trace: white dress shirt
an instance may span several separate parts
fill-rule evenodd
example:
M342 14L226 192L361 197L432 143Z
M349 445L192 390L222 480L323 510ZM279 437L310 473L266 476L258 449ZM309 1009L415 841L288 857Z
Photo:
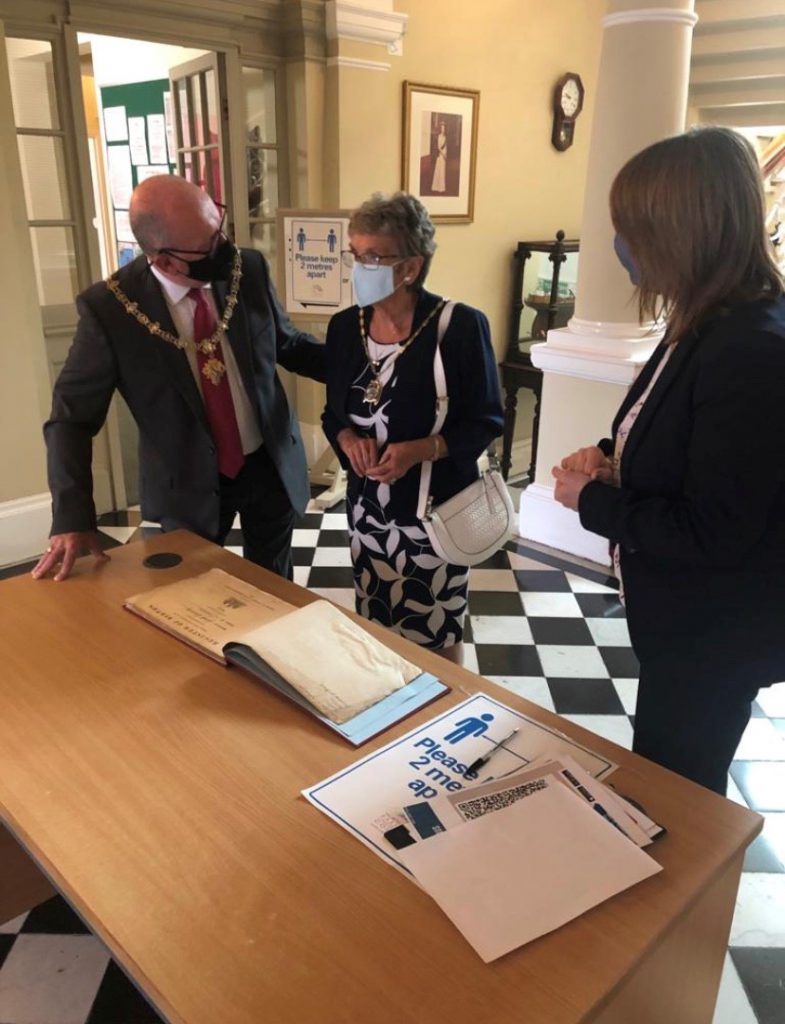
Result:
M243 451L246 455L258 449L262 443L262 436L257 417L240 375L230 342L223 331L221 337L222 358L227 370L227 377L236 415ZM193 343L193 318L196 305L195 300L189 297L190 286L176 283L160 272L153 264L150 268L160 284L168 308L178 335L189 343ZM198 366L196 350L193 344L187 344L185 350L192 373L201 394L203 389L203 380ZM220 318L211 285L207 284L201 289L218 323Z

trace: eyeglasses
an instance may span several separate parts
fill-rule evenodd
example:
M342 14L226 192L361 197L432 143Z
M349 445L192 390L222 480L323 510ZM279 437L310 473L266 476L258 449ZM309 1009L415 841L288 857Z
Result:
M380 266L387 265L394 266L409 258L398 254L390 254L382 256L374 253L356 254L350 250L341 251L341 260L344 267L351 268L357 263L369 270L378 270ZM388 260L393 260L394 262L390 264L384 263Z
M209 249L205 250L190 250L175 248L159 248L156 252L175 256L176 258L184 255L189 256L212 257L220 243L227 238L224 229L227 213L227 206L214 200L214 204L221 214L220 224L218 228L212 237Z

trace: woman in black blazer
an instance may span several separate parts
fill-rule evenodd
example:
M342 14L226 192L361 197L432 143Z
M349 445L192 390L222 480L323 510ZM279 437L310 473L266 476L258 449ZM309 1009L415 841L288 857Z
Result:
M638 290L642 322L664 309L667 332L620 407L610 438L571 454L554 470L556 500L579 512L582 526L611 540L626 606L631 639L641 665L633 750L724 795L727 773L759 688L785 679L785 302L782 278L773 260L764 228L764 197L756 157L746 140L728 129L710 127L659 142L634 157L621 170L611 189L611 215L617 233L615 248Z

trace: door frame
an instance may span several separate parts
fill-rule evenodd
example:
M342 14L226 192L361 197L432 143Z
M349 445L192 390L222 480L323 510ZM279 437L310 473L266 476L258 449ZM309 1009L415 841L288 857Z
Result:
M223 92L225 108L218 111L225 134L222 157L229 161L223 172L230 214L238 245L251 244L248 205L240 199L247 193L245 136L245 117L242 66L266 67L275 73L277 134L281 142L278 152L278 182L279 204L288 203L289 179L285 138L286 113L285 60L277 22L281 15L262 0L261 8L269 8L270 41L279 43L280 56L260 52L259 35L251 31L237 33L236 23L227 17L225 31L217 30L213 13L211 21L207 11L196 10L185 37L181 20L173 21L167 0L159 0L156 11L116 12L105 12L113 20L111 25L103 22L104 11L81 3L77 11L63 0L52 0L32 19L29 5L22 0L5 0L2 20L6 36L43 40L51 44L59 115L63 136L77 263L77 283L80 291L102 278L99 243L93 223L95 216L88 138L82 91L78 31L149 42L203 49L218 55L219 93ZM126 507L126 489L117 403L113 400L106 421L110 485L115 508ZM52 393L41 396L45 407Z

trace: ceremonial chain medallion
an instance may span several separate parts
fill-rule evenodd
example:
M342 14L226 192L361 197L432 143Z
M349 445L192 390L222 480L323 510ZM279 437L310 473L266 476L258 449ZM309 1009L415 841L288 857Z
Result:
M404 341L400 343L396 351L386 360L373 360L370 355L364 317L364 310L362 306L359 307L359 324L361 338L367 362L373 377L366 387L363 394L363 401L374 407L378 404L381 399L384 386L380 374L383 362L388 367L408 348L432 319L443 307L445 303L443 299L433 309L414 332Z
M120 288L116 278L110 277L106 279L107 288L123 306L128 314L136 319L151 335L158 337L180 349L184 349L191 343L196 350L208 357L201 368L202 375L213 385L219 385L226 373L226 365L214 354L220 343L220 336L227 330L237 304L242 273L240 249L235 248L229 290L227 295L223 314L214 332L207 338L192 342L165 330L159 323L152 320L138 308L138 303L130 300Z
M218 386L226 373L226 367L224 363L216 357L212 356L206 360L201 369L202 375L212 384Z

